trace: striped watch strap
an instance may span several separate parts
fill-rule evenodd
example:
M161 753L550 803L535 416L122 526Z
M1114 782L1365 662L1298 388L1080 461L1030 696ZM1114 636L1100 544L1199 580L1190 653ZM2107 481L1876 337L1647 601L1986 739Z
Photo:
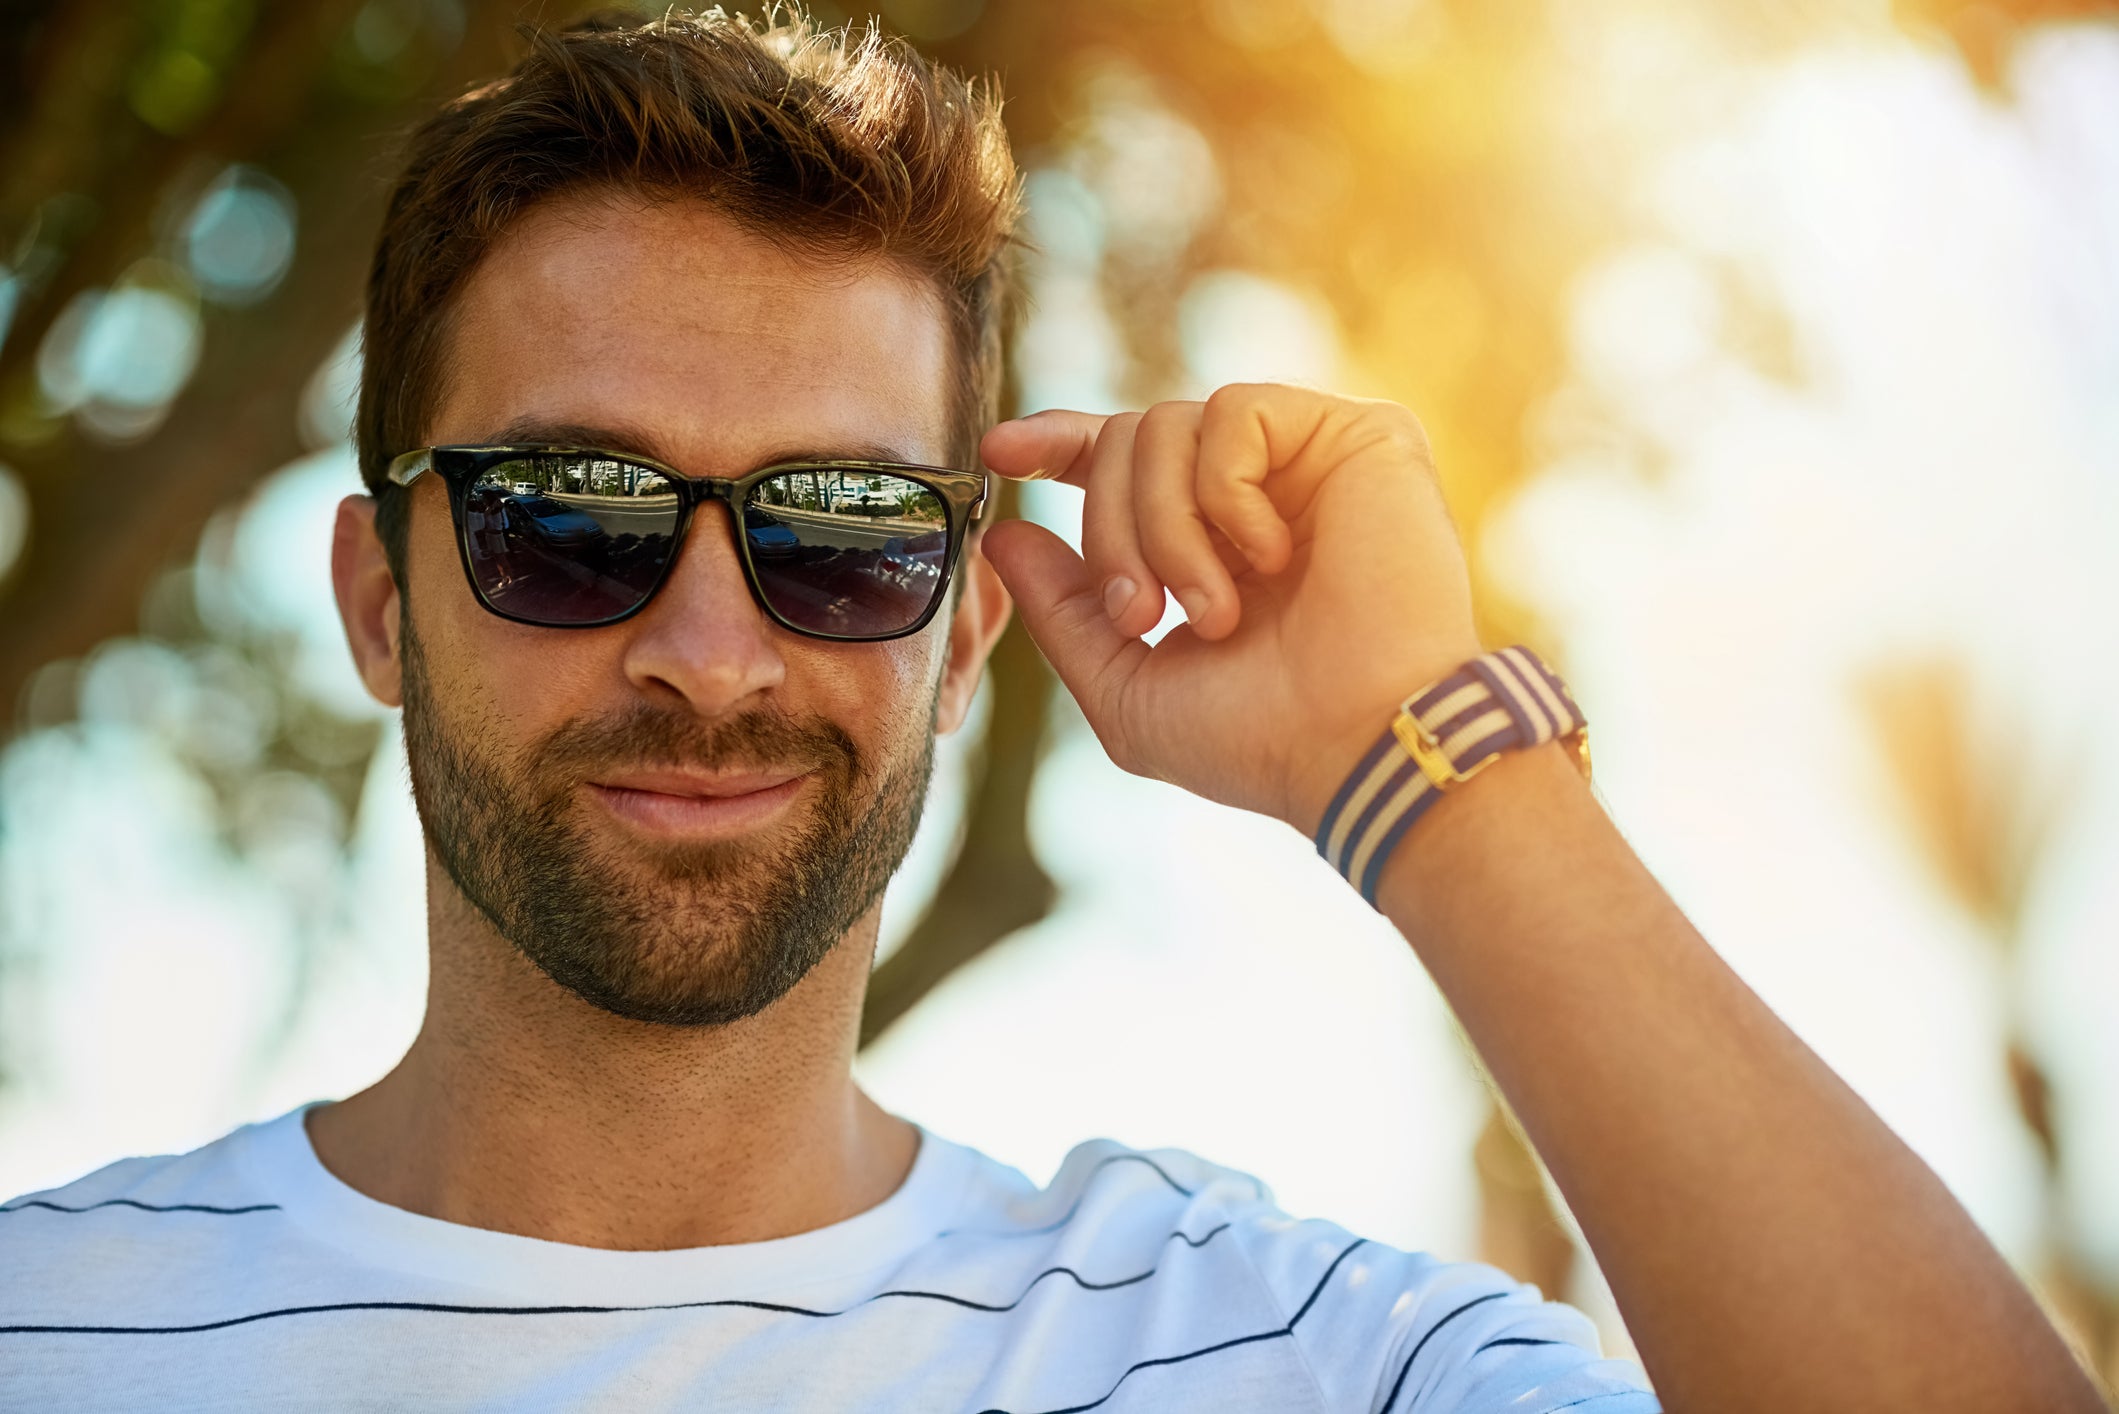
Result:
M1535 746L1556 739L1568 739L1586 776L1588 769L1586 718L1561 679L1530 649L1517 646L1479 657L1405 699L1392 723L1349 776L1326 811L1315 841L1319 853L1357 888L1373 908L1383 863L1399 840L1443 792L1469 778L1504 751Z

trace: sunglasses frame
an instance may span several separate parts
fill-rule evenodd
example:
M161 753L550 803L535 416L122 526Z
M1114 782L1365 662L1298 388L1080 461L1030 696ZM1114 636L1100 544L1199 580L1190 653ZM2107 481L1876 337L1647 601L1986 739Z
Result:
M753 601L775 624L801 636L835 642L883 642L917 633L931 621L947 598L951 578L972 526L982 518L988 499L987 473L904 463L862 460L809 460L769 464L732 478L694 477L646 456L594 448L543 444L509 445L458 444L414 449L392 459L385 475L390 483L406 489L425 472L434 471L447 486L460 559L467 581L479 606L499 617L537 627L563 629L606 627L626 620L644 609L661 589L680 556L696 508L703 502L719 500L729 506L731 531ZM497 464L528 456L567 456L619 462L650 470L668 479L676 489L679 506L670 552L657 578L633 606L614 616L576 623L549 623L505 611L491 602L480 585L472 563L466 508L467 493L478 477ZM741 510L752 488L768 478L792 472L838 472L884 473L917 483L944 501L947 539L939 582L928 608L909 627L884 635L843 635L818 632L792 623L768 602L741 525Z

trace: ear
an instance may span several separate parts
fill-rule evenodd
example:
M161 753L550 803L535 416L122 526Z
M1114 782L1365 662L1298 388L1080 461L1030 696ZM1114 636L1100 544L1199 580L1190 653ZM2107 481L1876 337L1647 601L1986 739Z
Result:
M332 548L332 573L338 608L355 665L369 693L386 706L402 706L402 678L398 639L400 623L399 592L375 526L376 502L368 495L352 495L341 501L338 508Z
M983 533L974 533L961 560L959 599L951 620L948 653L937 700L937 735L947 735L961 727L989 657L1011 614L1012 602L999 577L983 553Z

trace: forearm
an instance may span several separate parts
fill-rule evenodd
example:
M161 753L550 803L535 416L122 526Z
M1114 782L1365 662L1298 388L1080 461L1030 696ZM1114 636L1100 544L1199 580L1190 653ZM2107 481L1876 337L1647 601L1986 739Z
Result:
M1439 803L1394 853L1379 888L1380 906L1421 954L1566 1195L1606 1274L1665 1403L1672 1411L2031 1411L2096 1410L2103 1407L2021 1285L1939 1181L1708 947L1619 836L1556 747L1512 755Z

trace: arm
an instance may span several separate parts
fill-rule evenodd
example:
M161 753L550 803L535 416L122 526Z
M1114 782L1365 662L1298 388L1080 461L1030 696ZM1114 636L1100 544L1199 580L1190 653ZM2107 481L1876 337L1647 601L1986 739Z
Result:
M2027 1293L1942 1184L1713 952L1633 855L1556 746L1506 758L1434 808L1386 866L1378 900L1435 976L1581 1221L1665 1403L1672 1410L2092 1411L2102 1407Z
M2096 1411L2099 1400L2025 1290L1937 1179L1728 969L1645 871L1554 745L1507 757L1442 799L1399 845L1385 868L1378 902L1431 970L1567 1196L1608 1276L1659 1392L1672 1410L1830 1414L1919 1408L1925 1414ZM1477 655L1467 573L1416 422L1400 407L1284 388L1246 387L1110 418L1053 412L1000 425L981 445L986 464L1006 475L1054 475L1085 490L1083 559L1043 529L1016 521L989 530L985 547L1034 636L1118 765L1314 831L1329 799L1406 694ZM1185 604L1189 621L1152 648L1138 638L1159 619L1165 586Z

